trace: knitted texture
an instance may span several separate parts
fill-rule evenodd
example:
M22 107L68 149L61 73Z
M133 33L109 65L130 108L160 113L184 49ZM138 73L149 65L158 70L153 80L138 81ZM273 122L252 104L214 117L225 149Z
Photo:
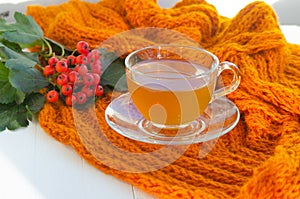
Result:
M147 163L139 160L138 155L126 156L116 149L135 154L149 154L146 158L159 165L169 157L151 154L165 146L147 144L128 139L113 131L105 122L104 111L112 98L109 94L96 102L95 106L85 111L72 111L72 108L59 104L46 103L39 115L39 122L43 129L61 143L72 146L81 157L100 170L136 186L160 198L228 198L249 199L262 198L266 199L285 198L300 198L300 122L300 45L287 43L279 27L276 15L270 6L262 2L251 3L239 12L234 18L230 19L220 16L214 6L202 0L183 0L170 9L161 9L154 0L105 0L95 4L78 1L72 1L56 6L46 7L32 6L28 8L28 12L41 26L47 36L73 48L78 41L84 39L96 46L100 42L120 32L134 28L145 27L157 27L177 30L189 36L214 54L222 61L231 61L240 67L242 78L239 88L228 96L238 107L241 113L241 119L234 129L214 142L202 143L190 145L182 156L172 163L160 169L148 172L136 173L125 171L137 167L147 169ZM109 167L108 163L122 167L123 171ZM201 156L210 147L211 151L205 156ZM222 77L227 82L230 75ZM175 155L171 151L170 156Z

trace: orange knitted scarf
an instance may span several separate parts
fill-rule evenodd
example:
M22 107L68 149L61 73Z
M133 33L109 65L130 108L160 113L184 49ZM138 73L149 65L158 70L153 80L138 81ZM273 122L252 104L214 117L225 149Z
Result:
M47 36L69 47L74 47L79 40L85 40L95 46L104 40L122 31L140 27L157 27L177 30L187 35L218 56L221 62L227 60L239 65L242 75L242 81L238 89L228 96L238 107L241 113L240 122L232 131L218 139L216 143L193 144L173 163L158 170L139 173L125 172L131 168L138 167L147 168L147 164L134 156L126 156L116 149L137 154L150 154L145 158L161 164L167 158L150 152L158 151L162 146L143 143L131 140L118 134L108 127L104 118L104 111L111 99L109 95L97 101L95 106L87 111L75 111L61 104L46 104L39 115L39 121L44 130L63 144L72 146L81 157L100 170L132 184L160 198L234 198L245 199L262 198L266 199L283 198L299 198L300 192L300 46L287 43L281 31L275 14L271 7L262 2L255 2L247 6L231 19L220 16L214 7L202 0L183 0L170 9L161 9L154 0L104 0L97 3L90 3L73 0L60 5L47 7L29 6L27 13L32 16L42 28ZM204 157L199 156L205 147L213 145L211 152ZM124 171L108 167L106 163L112 163L124 168ZM81 120L75 124L74 119L80 114ZM104 132L99 131L99 125ZM170 156L174 155L170 149Z

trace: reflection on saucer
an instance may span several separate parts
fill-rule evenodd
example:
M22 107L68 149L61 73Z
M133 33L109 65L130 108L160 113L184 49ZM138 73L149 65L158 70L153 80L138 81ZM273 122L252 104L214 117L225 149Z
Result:
M188 132L188 128L184 130L165 130L149 127L145 128L143 125L146 121L133 104L128 93L126 93L116 98L110 103L105 112L106 121L110 127L120 134L131 139L143 142L155 144L181 145L205 142L219 137L227 133L235 127L239 121L240 115L239 111L235 104L228 99L224 97L216 99L209 105L205 111L197 120L193 125L196 125L193 131Z

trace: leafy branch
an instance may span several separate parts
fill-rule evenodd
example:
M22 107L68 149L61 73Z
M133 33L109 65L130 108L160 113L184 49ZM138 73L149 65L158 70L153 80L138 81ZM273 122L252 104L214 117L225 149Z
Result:
M62 45L50 39L45 37L43 32L39 25L35 22L31 16L27 16L18 12L14 13L15 23L8 23L3 19L0 18L0 132L6 129L13 130L28 126L29 122L35 114L39 112L45 103L45 96L38 92L45 88L53 88L53 83L50 77L46 78L42 72L44 69L46 61L55 54L55 56L63 58L68 55L73 54L75 51L68 49ZM98 49L101 55L100 60L102 64L103 73L101 76L101 83L107 92L112 89L123 92L127 90L124 61L118 57L112 52L107 52L106 49ZM31 52L27 49L36 48L41 49L37 52Z
M7 23L4 19L0 19L0 131L7 129L13 130L18 128L27 126L35 113L37 113L43 106L46 98L41 94L37 92L48 85L49 81L44 77L40 71L41 66L39 62L39 53L29 52L26 49L31 47L42 46L47 43L42 30L30 16L26 16L22 13L16 12L14 15L15 23Z

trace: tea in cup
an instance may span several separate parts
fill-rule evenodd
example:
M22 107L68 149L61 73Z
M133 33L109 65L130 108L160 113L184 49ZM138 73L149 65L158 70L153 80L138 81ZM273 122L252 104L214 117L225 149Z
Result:
M227 95L235 90L238 86L240 82L240 73L238 68L235 64L228 62L222 62L220 65L218 58L211 53L201 48L185 46L161 45L163 46L152 46L140 49L131 53L127 56L125 61L126 69L126 76L128 87L132 102L144 118L140 124L142 129L156 128L163 129L179 129L188 128L195 132L195 128L202 129L204 124L198 119L212 101L216 98ZM223 70L231 70L233 74L232 84L216 89L217 81Z

